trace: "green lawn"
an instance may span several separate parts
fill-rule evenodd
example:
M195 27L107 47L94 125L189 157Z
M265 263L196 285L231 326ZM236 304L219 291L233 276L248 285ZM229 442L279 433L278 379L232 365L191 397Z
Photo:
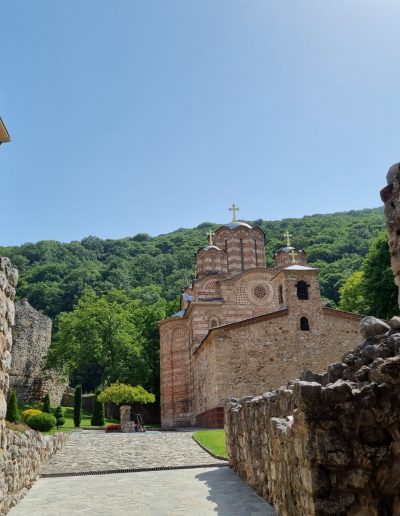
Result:
M71 432L77 430L74 426L73 411L74 411L73 407L62 407L64 415L65 420L65 424L57 430L57 428L53 428L53 429L47 432L41 432L44 434L53 434L57 432ZM104 427L95 426L91 426L91 414L84 410L82 410L81 423L80 428L87 429L104 429ZM115 423L119 423L119 420L111 419L105 419L105 424ZM37 408L41 409L40 405L37 406L27 405L21 409L21 411L27 408ZM52 412L55 412L55 407L52 407Z
M53 434L59 431L66 432L70 432L78 429L74 428L74 423L73 414L74 410L73 407L62 407L64 415L65 420L65 424L57 430L56 427L48 432L42 432L48 434ZM104 429L104 427L94 426L91 425L91 414L83 410L82 411L80 429ZM119 423L119 420L113 419L109 419L105 418L105 425L113 423Z
M198 431L193 434L193 438L202 445L210 451L216 455L226 458L228 457L225 441L225 433L223 429L219 430L214 430Z
M47 435L56 433L57 432L72 432L78 430L74 426L73 411L74 411L73 407L62 407L64 415L65 420L65 424L57 430L57 428L53 428L53 429L47 432L41 432ZM104 429L104 427L95 426L91 426L91 414L83 409L82 412L80 429ZM30 408L37 408L41 410L42 408L41 404L28 404L19 407L21 414L23 410ZM150 425L145 425L146 429L151 430L160 430L160 424L148 424ZM105 418L105 425L112 424L117 424L121 422L116 419L109 419ZM52 412L54 413L56 407L52 407Z

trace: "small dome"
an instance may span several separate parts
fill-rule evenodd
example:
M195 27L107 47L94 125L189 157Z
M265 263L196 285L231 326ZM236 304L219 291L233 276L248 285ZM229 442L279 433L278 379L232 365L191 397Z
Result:
M249 229L253 229L251 228L253 227L246 223L238 221L233 221L229 223L223 225L223 227L227 227L230 229L234 229L238 227L245 227Z

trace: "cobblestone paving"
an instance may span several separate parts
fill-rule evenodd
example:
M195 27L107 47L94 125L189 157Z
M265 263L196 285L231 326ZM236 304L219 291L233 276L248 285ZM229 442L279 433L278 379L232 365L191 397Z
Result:
M109 474L98 476L84 476L61 478L43 478L36 482L25 498L10 512L10 516L51 516L58 515L69 516L82 515L95 516L99 515L116 516L126 515L157 516L206 516L210 515L229 516L276 516L274 509L263 500L228 468L223 467L185 470L116 474Z
M80 432L74 432L64 449L59 452L46 464L42 466L41 474L112 470L130 468L155 467L191 465L208 465L227 462L212 457L194 442L189 432L152 432L127 434L117 433L107 433L100 431L89 431L85 430Z

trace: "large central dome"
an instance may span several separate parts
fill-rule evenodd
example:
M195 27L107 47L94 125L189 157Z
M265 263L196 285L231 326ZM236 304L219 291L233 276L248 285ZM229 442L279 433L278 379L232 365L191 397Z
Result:
M234 229L238 227L246 227L246 228L250 229L253 227L248 224L244 222L237 221L233 221L229 223L223 225L223 227L227 227L230 229Z

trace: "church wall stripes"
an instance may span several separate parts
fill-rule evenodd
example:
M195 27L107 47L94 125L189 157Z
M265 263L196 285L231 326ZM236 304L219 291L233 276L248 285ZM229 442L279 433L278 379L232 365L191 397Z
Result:
M329 364L334 362L345 352L352 349L360 340L358 333L358 319L346 318L340 320L340 327L336 324L337 319L329 315L325 316L321 308L319 313L292 311L286 309L281 311L256 318L253 325L250 320L243 321L212 330L195 353L197 375L194 380L194 412L201 415L215 407L223 406L226 400L234 396L239 398L249 395L255 395L279 387L291 379L296 378L306 369L312 369L321 373ZM310 331L300 331L300 318L304 313L310 324Z

